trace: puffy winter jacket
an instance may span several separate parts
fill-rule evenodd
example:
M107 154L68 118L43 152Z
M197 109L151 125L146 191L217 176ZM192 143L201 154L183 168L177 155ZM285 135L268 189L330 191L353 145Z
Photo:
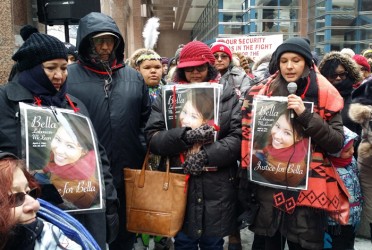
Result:
M235 211L236 193L232 181L237 169L237 162L239 158L241 137L241 122L240 105L232 87L225 85L220 101L220 109L219 113L220 127L217 142L203 146L208 158L208 165L217 167L218 171L208 172L203 172L198 176L191 176L189 180L189 185L186 216L184 221L183 230L189 236L195 238L206 236L222 237L231 234L236 228L236 218ZM155 154L174 159L179 159L179 154L186 151L191 147L181 138L187 128L177 128L166 130L164 118L162 100L162 94L155 101L152 107L152 112L145 129L147 137L150 142L150 150ZM172 164L179 164L179 160L174 160Z

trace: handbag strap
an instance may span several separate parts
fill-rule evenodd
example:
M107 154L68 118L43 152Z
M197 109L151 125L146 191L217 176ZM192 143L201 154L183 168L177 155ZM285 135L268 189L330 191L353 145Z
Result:
M169 186L170 173L168 172L170 172L170 168L169 157L167 157L166 164L166 172L164 176L163 188L164 190L168 190Z
M146 168L149 158L150 152L149 146L148 148L145 157L139 177L138 184L139 189L144 187L145 180L145 176ZM166 171L164 177L163 184L163 188L164 190L168 190L169 186L170 174L170 166L169 157L167 157L166 164Z

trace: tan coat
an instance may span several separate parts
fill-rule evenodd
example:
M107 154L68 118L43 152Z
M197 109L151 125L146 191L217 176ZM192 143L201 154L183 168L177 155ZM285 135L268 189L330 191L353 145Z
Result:
M360 171L360 179L364 201L363 212L368 220L369 223L372 223L372 130L370 122L372 115L372 105L364 105L357 103L350 105L349 115L352 120L360 124L363 128L362 133L362 139L359 145L358 150L358 167Z

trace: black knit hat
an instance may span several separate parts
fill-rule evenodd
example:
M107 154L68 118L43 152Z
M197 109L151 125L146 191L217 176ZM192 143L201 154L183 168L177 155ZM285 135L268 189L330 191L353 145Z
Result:
M365 105L372 105L372 79L370 79L360 85L359 87L352 92L352 103L359 103Z
M76 46L73 45L73 44L66 42L64 42L65 48L66 46L67 54L70 55L74 56L75 60L77 60L78 54L78 52Z
M276 58L276 62L278 63L280 58L283 53L288 52L292 52L297 53L303 56L307 65L310 66L314 63L312 61L313 59L310 47L310 42L308 39L300 37L293 37L286 40L280 45L278 47L275 52Z
M46 61L56 59L67 59L67 51L65 45L58 39L52 36L40 33L33 33L23 44L19 49L12 57L13 60L17 62L17 66L19 71L23 71L34 67Z
M33 33L37 33L39 32L37 28L31 25L28 25L28 24L24 26L20 29L20 36L22 37L23 41L26 41Z

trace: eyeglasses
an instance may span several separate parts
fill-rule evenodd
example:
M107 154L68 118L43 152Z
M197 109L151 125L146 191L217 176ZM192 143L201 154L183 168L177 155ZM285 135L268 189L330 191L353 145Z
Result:
M21 206L24 202L25 200L25 196L28 195L35 199L38 198L39 195L38 190L37 188L34 188L30 190L25 192L21 192L13 193L10 195L9 196L9 201L11 206L13 207L17 207Z
M328 77L331 79L337 79L335 78L339 77L343 80L347 78L345 77L349 74L348 73L346 70L345 72L333 74Z
M192 67L188 67L184 68L184 71L187 72L192 72L196 69L198 72L202 72L206 70L207 68L207 64L203 64L203 65Z
M214 54L215 59L218 60L220 58L223 60L227 60L225 59L229 58L229 56L225 54L220 54L222 55L216 54Z
M105 37L100 37L92 38L94 44L97 45L102 45L104 43L110 44L114 44L115 42L115 38L112 36L109 36Z

